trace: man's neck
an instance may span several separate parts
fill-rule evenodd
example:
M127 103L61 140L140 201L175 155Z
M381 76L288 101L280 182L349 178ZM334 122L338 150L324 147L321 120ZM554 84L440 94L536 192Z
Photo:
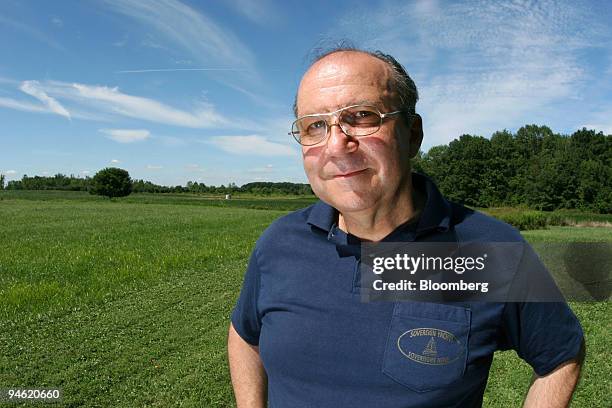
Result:
M425 204L425 198L424 194L415 189L410 184L408 192L399 195L396 200L390 200L391 205L384 208L378 208L372 210L339 214L338 219L338 227L344 231L365 240L375 242L380 241L392 232L399 226L418 216Z

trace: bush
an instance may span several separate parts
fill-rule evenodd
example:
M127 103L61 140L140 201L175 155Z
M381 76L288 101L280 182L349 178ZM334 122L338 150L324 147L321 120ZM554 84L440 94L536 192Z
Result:
M536 211L525 211L527 212L508 213L496 215L497 218L511 225L520 230L525 230L544 229L548 224L548 217L545 213Z
M92 180L92 187L90 191L91 194L106 196L110 198L128 196L132 191L132 181L127 171L119 168L105 168L96 173Z

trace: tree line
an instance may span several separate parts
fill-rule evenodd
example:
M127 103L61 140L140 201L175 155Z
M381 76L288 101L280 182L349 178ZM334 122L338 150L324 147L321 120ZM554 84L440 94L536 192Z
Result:
M605 213L612 213L612 136L584 128L568 136L554 133L546 126L527 125L521 128L514 134L506 130L496 132L489 138L465 134L446 145L432 147L427 153L419 152L413 163L414 170L427 174L435 181L442 193L450 199L470 206L485 207L527 205L532 208L543 210L553 210L562 208L581 209Z
M239 187L234 183L217 186L190 181L184 186L168 186L158 185L148 181L137 179L132 181L132 192L143 193L193 193L216 194L249 193L261 195L309 195L313 192L308 184L284 182L255 182L245 184ZM53 190L76 191L91 191L94 187L94 178L70 176L59 173L53 176L29 176L25 175L19 180L9 181L5 188L1 182L0 187L9 190ZM0 180L4 182L4 175Z
M528 125L521 128L514 134L506 130L496 132L489 138L465 134L446 145L434 146L426 152L419 152L413 163L414 170L429 175L449 199L471 206L488 207L526 205L539 210L552 210L561 208L590 210L602 213L612 213L612 136L584 128L569 135L556 134L546 126ZM229 194L239 192L263 195L284 194L300 195L313 193L308 184L263 182L248 183L239 187L235 184L216 186L190 181L184 186L163 186L142 180L132 180L132 192ZM12 190L59 190L92 191L92 179L57 174L50 177L24 175L21 180L11 180L5 188ZM1 178L0 188L4 188L4 178Z

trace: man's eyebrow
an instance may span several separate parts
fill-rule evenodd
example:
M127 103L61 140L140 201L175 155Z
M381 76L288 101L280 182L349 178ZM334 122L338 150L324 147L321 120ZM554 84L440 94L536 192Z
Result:
M371 100L364 99L360 100L351 101L347 103L343 103L342 105L334 105L328 109L324 110L319 110L304 114L306 115L310 115L323 114L336 111L344 107L356 105L369 105L377 107L383 103L380 101L376 102Z

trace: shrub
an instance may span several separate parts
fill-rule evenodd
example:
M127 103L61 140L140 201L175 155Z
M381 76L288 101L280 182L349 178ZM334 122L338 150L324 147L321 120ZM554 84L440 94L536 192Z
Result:
M537 211L527 211L523 212L516 212L499 214L495 217L521 230L545 229L548 224L549 218L547 214Z
M110 197L108 198L128 196L132 190L132 181L127 171L122 169L110 167L112 168L105 168L96 173L92 180L92 187L89 193Z

